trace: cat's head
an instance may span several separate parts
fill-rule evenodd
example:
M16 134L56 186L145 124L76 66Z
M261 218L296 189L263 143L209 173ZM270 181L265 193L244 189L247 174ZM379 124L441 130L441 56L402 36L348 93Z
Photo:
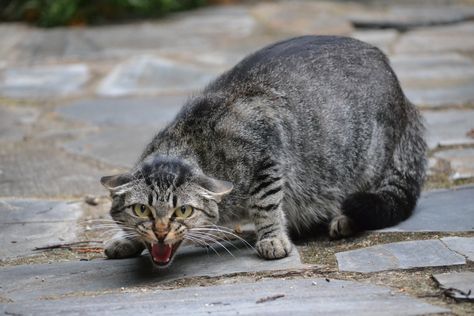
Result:
M123 228L125 235L140 240L146 245L155 264L163 268L170 264L178 248L184 240L195 241L198 235L204 236L205 228L217 223L219 218L218 205L224 195L228 194L232 189L232 183L215 179L206 175L183 160L164 156L156 156L146 159L129 173L103 177L100 182L110 191L113 200L111 211L111 217ZM192 229L196 230L194 235Z

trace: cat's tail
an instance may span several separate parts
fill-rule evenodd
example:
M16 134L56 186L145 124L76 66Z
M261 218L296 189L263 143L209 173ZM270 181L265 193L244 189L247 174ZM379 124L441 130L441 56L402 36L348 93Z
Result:
M384 176L380 184L373 190L366 192L360 192L350 195L343 201L342 208L343 214L347 216L355 224L355 228L361 230L368 230L379 229L394 225L408 218L414 209L424 181L426 164L426 144L423 138L424 130L420 115L413 105L408 104L407 109L408 123L395 149L391 166Z

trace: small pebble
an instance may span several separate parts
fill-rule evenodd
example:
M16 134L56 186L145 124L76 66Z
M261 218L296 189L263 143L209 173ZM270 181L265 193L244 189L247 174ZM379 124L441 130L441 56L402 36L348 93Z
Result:
M317 284L316 280L315 282L314 280L312 283L313 286L316 286Z
M85 195L84 201L88 204L94 206L98 205L99 203L99 199L96 197L91 195L87 195L86 197Z

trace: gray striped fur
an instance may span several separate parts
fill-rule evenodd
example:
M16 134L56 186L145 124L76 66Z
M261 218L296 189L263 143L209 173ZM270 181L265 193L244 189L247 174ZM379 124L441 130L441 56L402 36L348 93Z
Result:
M376 48L354 39L330 36L305 36L274 44L249 56L188 101L176 118L152 140L131 172L136 180L124 185L121 202L115 202L112 213L135 201L148 203L151 186L156 192L152 202L158 205L165 199L167 190L172 190L177 197L210 209L211 218L202 212L202 220L193 224L237 222L250 218L255 224L258 238L256 247L261 256L270 259L285 257L291 249L288 231L299 233L311 231L316 224L327 224L332 237L348 236L361 229L369 229L391 225L407 217L416 203L425 173L425 144L423 138L423 127L417 110L405 97L386 57ZM198 181L203 175L233 183L233 190L222 199ZM180 186L171 185L177 179L182 182ZM147 176L153 178L147 185L144 180Z

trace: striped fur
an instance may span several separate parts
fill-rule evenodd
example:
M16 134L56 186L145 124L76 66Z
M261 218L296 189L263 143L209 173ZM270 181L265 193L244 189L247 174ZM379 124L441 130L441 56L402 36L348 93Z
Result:
M298 233L311 231L316 224L326 224L332 237L345 237L361 229L373 229L395 224L409 216L418 198L425 174L425 143L423 139L423 127L416 109L405 97L387 59L378 49L354 39L330 36L304 36L271 45L249 56L188 101L174 120L156 136L146 148L133 170L111 186L112 193L116 192L112 214L118 216L126 205L140 201L156 208L159 216L168 216L170 209L183 202L195 204L208 213L200 212L201 220L188 224L195 226L204 223L222 223L250 219L255 223L258 239L256 247L261 256L268 259L285 257L292 250L287 231ZM215 190L211 188L230 187L217 179L233 183L233 191L223 198L230 190ZM124 185L123 179L134 179Z

